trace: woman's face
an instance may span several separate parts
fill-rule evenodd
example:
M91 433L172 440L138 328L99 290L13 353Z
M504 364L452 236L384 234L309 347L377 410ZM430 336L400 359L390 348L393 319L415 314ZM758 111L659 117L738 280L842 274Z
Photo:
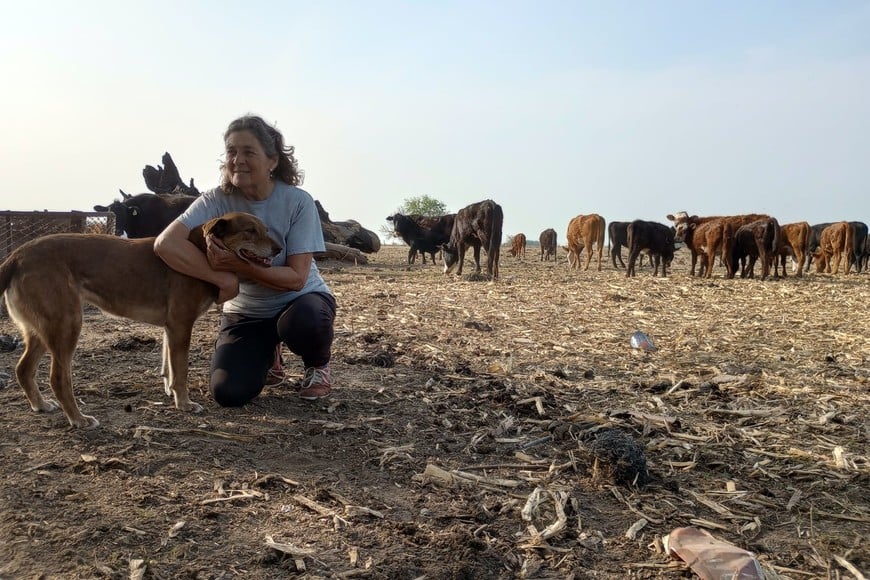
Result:
M226 139L226 170L233 185L241 190L246 196L261 197L271 192L271 185L270 174L278 165L277 159L268 157L260 143L253 133L247 130L232 132Z

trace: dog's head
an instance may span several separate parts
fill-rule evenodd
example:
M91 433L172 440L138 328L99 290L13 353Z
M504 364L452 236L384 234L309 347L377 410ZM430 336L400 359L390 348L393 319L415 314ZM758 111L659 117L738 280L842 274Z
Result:
M203 227L204 236L214 235L226 248L234 253L243 260L263 266L270 266L272 258L281 251L281 246L268 236L268 229L264 223L254 215L242 212L231 212L207 222Z

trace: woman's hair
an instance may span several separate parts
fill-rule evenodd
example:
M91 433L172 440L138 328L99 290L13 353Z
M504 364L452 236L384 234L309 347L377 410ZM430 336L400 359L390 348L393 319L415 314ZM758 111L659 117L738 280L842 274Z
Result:
M292 185L301 185L304 177L302 171L298 167L298 163L294 156L295 149L293 146L285 145L283 135L273 126L268 125L261 117L253 115L247 115L236 119L230 123L224 135L224 141L233 133L244 130L250 131L257 139L263 148L268 158L277 158L278 164L272 173L273 177ZM236 192L237 188L232 185L230 178L226 171L226 161L220 165L221 175L221 188L228 193Z

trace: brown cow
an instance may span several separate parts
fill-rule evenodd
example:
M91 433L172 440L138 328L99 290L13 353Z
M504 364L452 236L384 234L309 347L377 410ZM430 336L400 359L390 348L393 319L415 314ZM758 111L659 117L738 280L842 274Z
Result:
M569 267L579 268L580 256L585 246L586 256L584 271L588 269L592 257L593 245L597 244L597 270L602 271L601 261L605 235L605 219L597 214L588 214L586 215L578 215L569 222L567 236L569 259Z
M837 274L841 258L843 261L843 268L844 274L849 274L851 267L850 257L854 250L854 231L849 222L842 221L833 224L822 231L820 238L820 244L813 257L816 261L816 271ZM830 264L833 257L833 266Z
M557 234L555 230L551 228L549 228L542 231L539 237L539 241L541 249L541 261L549 261L551 257L556 261Z
M756 260L761 260L761 280L765 280L769 276L771 264L776 258L780 244L781 230L776 218L761 219L741 226L736 230L731 262L732 268L736 269L739 262L746 262L741 271L741 278L754 277L754 267Z
M691 252L691 275L695 276L695 268L699 255L704 255L706 260L712 265L711 258L720 255L727 268L728 277L733 277L735 272L730 264L732 255L733 234L741 226L762 219L766 219L770 216L763 214L746 214L734 216L716 216L706 217L690 216L684 211L674 215L670 214L666 218L675 223L675 241L684 241ZM703 239L699 238L695 243L690 243L690 239L695 239L694 231L702 225L714 221L722 221L722 223L703 229ZM704 274L709 278L711 273L709 267ZM729 228L723 227L726 222ZM697 275L702 276L701 270ZM705 267L703 260L701 267Z
M784 278L787 276L786 269L786 259L789 255L793 256L797 266L797 276L802 277L805 262L808 256L809 239L811 228L807 221L786 224L781 226L781 233L780 246L778 250L778 260L774 260L774 266L775 274L779 275L778 269L781 264Z
M525 234L521 233L517 233L511 240L511 248L508 252L514 257L518 257L525 258L526 254L526 238Z

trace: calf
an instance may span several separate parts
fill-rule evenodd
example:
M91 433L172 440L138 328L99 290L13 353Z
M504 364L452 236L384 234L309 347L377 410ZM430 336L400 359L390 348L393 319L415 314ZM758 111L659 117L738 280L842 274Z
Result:
M673 261L675 249L674 233L668 226L656 222L640 220L635 220L627 226L627 239L629 251L629 259L626 276L631 277L635 276L635 263L642 251L646 251L654 265L653 277L658 275L659 263L662 262L662 277L667 277L667 268Z
M808 257L808 251L810 232L810 225L804 221L781 225L781 231L780 246L778 250L778 260L774 259L775 274L778 275L778 262L782 267L782 275L787 277L786 268L786 259L789 255L793 256L797 267L797 276L802 277L805 262Z
M571 267L579 268L580 256L585 246L586 250L586 256L584 271L588 269L592 257L593 245L596 245L597 259L597 270L601 272L601 261L605 232L605 219L596 213L586 215L578 215L569 222L567 234L567 239L569 251L569 263Z
M116 235L126 234L131 239L156 236L189 207L198 196L179 194L161 194L145 193L134 195L130 195L120 190L122 201L115 200L110 206L95 205L93 210L101 212L111 212L115 214L115 231Z
M775 217L759 220L740 226L735 233L731 260L732 268L736 269L738 263L745 263L741 270L741 278L754 277L754 265L756 260L760 260L762 265L761 279L765 280L770 273L770 268L780 245L780 227Z
M500 205L491 200L485 200L466 206L457 212L450 236L449 241L441 246L445 275L457 267L457 275L461 275L466 249L472 246L476 274L480 274L480 250L482 245L487 251L487 272L491 279L496 280L499 274L499 262L503 220L503 211Z
M704 254L706 262L702 261L702 267L709 263L705 272L709 278L713 258L720 252L728 272L728 277L734 277L734 272L730 265L734 232L741 226L754 221L769 218L764 214L746 214L734 216L722 216L700 217L694 215L690 216L684 211L676 214L668 214L667 218L674 222L675 232L675 241L680 242L685 242L691 253L691 275L695 276L695 268L699 256ZM703 230L703 239L699 239L693 244L688 241L695 238L695 231L706 222L721 222ZM708 242L713 247L707 247ZM698 276L702 275L700 269Z
M398 213L385 218L393 223L394 233L409 245L408 263L413 264L418 251L422 254L425 265L425 254L430 253L433 265L435 262L435 253L439 250L441 245L448 241L452 230L456 214L447 214L443 216L424 216L417 214L406 215Z
M512 237L511 242L511 248L509 251L512 257L520 257L524 258L526 255L526 237L524 233L519 233Z
M864 222L856 221L850 221L849 224L852 230L852 236L854 243L852 252L848 258L850 264L855 264L858 272L862 271L860 265L861 264L864 251L865 241L868 235L868 227ZM808 258L805 271L809 271L813 259L820 244L820 239L822 231L832 225L832 222L814 224L811 229L808 246Z
M539 237L539 241L541 250L541 261L549 261L552 257L554 261L556 260L557 238L557 233L553 228L549 228L542 231Z
M617 269L617 258L622 268L626 267L621 255L621 246L629 247L627 230L630 222L617 221L613 221L608 224L608 234L610 249L610 255L613 267Z
M816 271L837 274L839 270L840 261L843 260L843 268L844 274L849 274L851 267L850 258L854 251L854 231L850 223L844 221L835 223L825 228L821 233L818 247L813 257L816 261ZM830 263L833 257L833 265Z

